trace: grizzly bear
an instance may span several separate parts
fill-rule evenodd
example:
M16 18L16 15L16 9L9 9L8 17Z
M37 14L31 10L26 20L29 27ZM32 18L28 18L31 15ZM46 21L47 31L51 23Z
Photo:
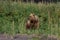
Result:
M26 23L26 28L29 29L38 29L39 27L39 20L38 16L33 13L32 12L29 16L29 17Z

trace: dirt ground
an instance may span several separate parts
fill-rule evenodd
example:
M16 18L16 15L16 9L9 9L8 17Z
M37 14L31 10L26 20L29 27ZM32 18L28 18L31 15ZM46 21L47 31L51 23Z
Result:
M0 34L0 40L33 40L33 38L39 38L35 40L60 40L58 38L54 36L50 36L49 34L49 36L43 35L38 35L34 34L30 35L23 34L23 35L18 34L14 36L2 34Z

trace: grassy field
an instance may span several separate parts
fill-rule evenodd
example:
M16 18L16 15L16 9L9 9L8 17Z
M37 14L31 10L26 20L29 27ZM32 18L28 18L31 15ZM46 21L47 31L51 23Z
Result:
M32 4L30 3L26 3L12 2L0 2L0 33L14 34L44 34L48 35L49 34L58 36L59 35L60 37L60 3L55 4L53 3L49 4L45 5L47 4L40 4L42 3L37 4L33 3ZM25 25L25 23L28 17L31 12L35 13L38 17L39 15L39 17L40 22L39 20L40 23L38 31L37 29L35 30L26 30Z

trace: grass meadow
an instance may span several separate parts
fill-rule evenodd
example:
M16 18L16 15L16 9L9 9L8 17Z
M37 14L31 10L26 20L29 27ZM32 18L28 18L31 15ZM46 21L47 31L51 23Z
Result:
M6 33L7 34L14 34L12 35L19 34L43 34L50 35L48 34L53 35L60 36L60 3L54 4L55 3L46 4L38 3L40 4L30 3L26 3L14 2L10 2L4 1L6 2L1 1L0 4L0 34L4 33L2 34ZM38 17L39 15L39 20L40 24L39 25L39 29L37 30L38 29L34 30L26 30L25 25L25 23L30 13L32 13L32 12L36 14Z

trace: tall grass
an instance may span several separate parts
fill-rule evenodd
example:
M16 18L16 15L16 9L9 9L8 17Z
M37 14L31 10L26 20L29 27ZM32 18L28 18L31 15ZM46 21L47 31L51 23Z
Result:
M17 33L22 34L48 34L46 35L50 34L55 35L60 35L60 4L59 3L57 4L46 4L48 5L44 4L40 4L42 3L38 4L32 3L33 4L28 3L24 3L12 2L7 3L9 2L0 2L0 33L14 34L19 34ZM31 12L35 13L38 17L39 15L39 19L40 25L38 31L37 29L35 30L26 30L25 25L25 23L28 17ZM58 31L58 29L59 29L59 30Z

